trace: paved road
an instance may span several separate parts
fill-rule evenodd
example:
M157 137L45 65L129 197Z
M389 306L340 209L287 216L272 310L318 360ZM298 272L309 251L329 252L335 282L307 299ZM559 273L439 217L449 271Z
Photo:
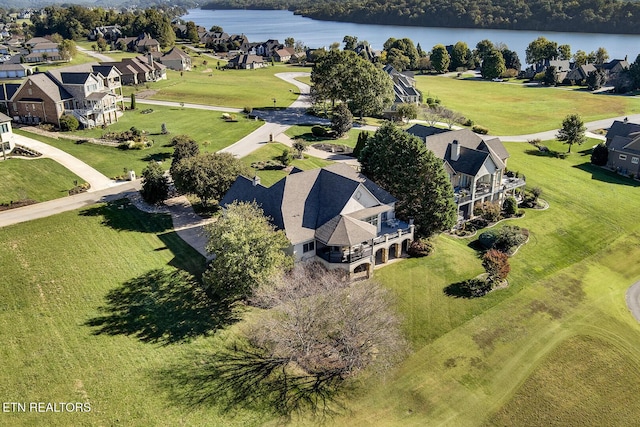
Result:
M626 302L629 309L638 322L640 322L640 280L631 286L627 291L626 296Z
M133 182L127 182L108 188L97 191L83 193L23 207L0 212L0 227L2 227L50 216L60 213L81 208L87 206L100 202L114 200L126 197L140 189L142 183L138 180Z
M14 134L14 139L16 143L40 152L45 157L51 158L65 167L83 179L91 185L89 192L94 192L115 186L116 182L108 178L90 166L71 155L55 147L25 136Z

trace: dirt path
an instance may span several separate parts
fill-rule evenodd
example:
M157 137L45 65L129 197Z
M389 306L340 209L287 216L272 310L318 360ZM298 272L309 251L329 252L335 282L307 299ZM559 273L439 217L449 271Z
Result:
M629 287L626 294L626 302L629 309L638 322L640 322L640 280Z

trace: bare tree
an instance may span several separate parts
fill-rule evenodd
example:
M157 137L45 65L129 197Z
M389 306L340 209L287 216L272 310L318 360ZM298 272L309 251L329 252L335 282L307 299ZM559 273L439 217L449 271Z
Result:
M246 333L246 345L238 345L226 352L219 353L214 357L215 377L239 403L248 396L265 398L278 413L286 414L308 408L315 413L325 414L332 411L336 396L344 392L346 381L365 369L383 372L403 358L407 345L400 332L400 321L392 309L392 303L389 293L376 283L367 281L350 284L337 274L328 272L315 264L296 268L271 287L256 289L251 303L268 309Z
M452 129L453 125L460 122L464 120L464 118L461 114L454 111L441 106L438 106L436 109L442 121L448 125L449 129Z
M423 105L421 108L421 115L422 119L426 121L429 126L435 126L441 119L437 108L433 108L427 105Z

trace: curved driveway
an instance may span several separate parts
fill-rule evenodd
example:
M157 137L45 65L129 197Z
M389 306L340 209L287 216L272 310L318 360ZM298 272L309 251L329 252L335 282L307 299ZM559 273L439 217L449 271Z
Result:
M631 286L627 291L626 296L626 302L629 309L638 322L640 322L640 280Z

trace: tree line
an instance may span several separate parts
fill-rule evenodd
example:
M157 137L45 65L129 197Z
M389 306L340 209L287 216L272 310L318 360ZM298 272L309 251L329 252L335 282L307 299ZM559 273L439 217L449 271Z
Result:
M301 1L281 0L213 0L202 9L231 8L260 9L282 9L286 8L313 19L375 24L439 27L501 29L576 32L640 34L637 17L640 16L640 2L633 2L617 0L588 0L579 2L568 0L560 0L553 2L542 0L488 0L484 1L470 0L395 0L382 2L375 0L347 0L340 2L325 0L305 0Z

